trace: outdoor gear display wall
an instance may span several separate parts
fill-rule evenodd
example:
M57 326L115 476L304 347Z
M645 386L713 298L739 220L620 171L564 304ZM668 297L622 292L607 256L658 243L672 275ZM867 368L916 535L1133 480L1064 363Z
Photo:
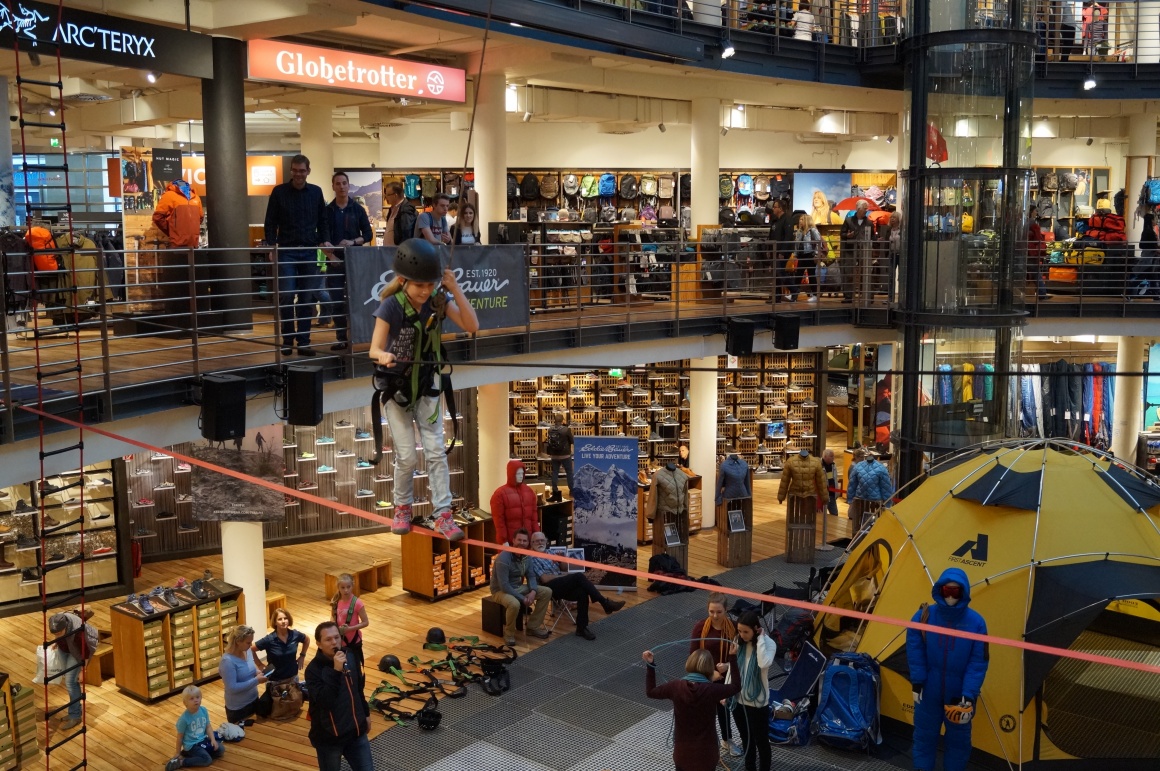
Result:
M1107 167L1035 166L1033 179L1032 202L1037 206L1041 228L1048 238L1061 218L1071 218L1065 223L1070 230L1070 235L1075 235L1074 226L1077 219L1086 219L1092 212L1102 192L1110 202L1114 192L1111 188L1111 169Z

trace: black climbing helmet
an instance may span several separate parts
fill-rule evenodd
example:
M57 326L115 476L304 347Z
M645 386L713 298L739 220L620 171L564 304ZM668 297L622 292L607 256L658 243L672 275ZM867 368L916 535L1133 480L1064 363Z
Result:
M428 630L426 638L426 644L435 644L446 645L446 639L445 634L441 628L435 627Z
M421 729L426 730L434 730L439 726L442 716L437 707L438 703L437 698L432 694L423 707L415 715L417 721Z
M406 279L426 283L436 283L441 280L443 268L439 254L435 246L424 239L412 238L405 241L397 248L394 259L394 268L396 275Z
M397 669L401 669L401 663L398 657L392 654L388 654L381 657L378 667L382 672L390 672L392 668Z

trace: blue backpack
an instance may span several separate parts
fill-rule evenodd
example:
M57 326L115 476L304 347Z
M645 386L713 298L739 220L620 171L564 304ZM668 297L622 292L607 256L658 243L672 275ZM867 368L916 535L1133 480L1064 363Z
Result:
M880 673L878 663L866 653L837 653L828 662L823 675L820 699L813 723L813 733L822 742L841 749L868 751L871 745L881 743L879 706L880 690Z
M1144 184L1146 202L1148 206L1160 205L1160 179L1149 179Z
M603 197L614 197L617 193L617 183L616 176L611 173L604 173L600 175L598 189L599 195Z
M809 744L810 738L810 723L808 709L799 709L791 718L777 718L771 713L768 729L768 740L773 744L792 746L804 746Z
M753 195L753 181L751 175L747 174L740 174L737 179L737 194L740 196L749 196Z
M421 187L421 180L418 174L407 174L404 179L404 196L409 199L415 199L419 198Z

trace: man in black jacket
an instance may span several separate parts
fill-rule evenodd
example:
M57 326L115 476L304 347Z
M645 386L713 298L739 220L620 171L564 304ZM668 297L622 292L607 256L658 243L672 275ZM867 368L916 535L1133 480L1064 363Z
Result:
M349 177L345 172L339 171L332 176L332 188L336 196L327 206L326 211L330 226L331 240L337 248L327 251L327 270L325 279L330 298L329 307L324 309L333 319L337 341L330 350L343 350L347 348L347 314L345 298L345 246L373 245L374 237L367 213L363 206L349 197Z
M385 225L384 244L390 246L397 246L413 236L416 221L418 216L415 207L405 198L403 184L394 180L386 184L384 191L384 200L391 208Z
M373 771L373 762L367 735L368 728L369 706L359 687L361 673L358 658L348 657L341 647L342 637L336 623L328 621L318 625L315 632L317 655L306 668L305 679L309 696L309 711L311 720L309 739L317 754L320 771L339 771L344 757L352 771Z
M789 290L791 278L786 272L786 265L794 246L794 225L787 206L782 200L778 199L772 203L771 223L768 236L774 261L775 286L774 291L783 295L785 300L793 300Z

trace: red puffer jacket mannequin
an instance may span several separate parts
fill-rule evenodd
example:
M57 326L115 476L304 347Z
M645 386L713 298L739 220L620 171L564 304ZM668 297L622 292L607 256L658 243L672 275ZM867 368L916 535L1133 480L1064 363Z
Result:
M513 459L507 463L507 483L496 489L491 498L491 512L496 529L496 543L510 543L512 533L521 528L526 528L530 534L538 529L538 512L536 495L524 481L524 465L521 460Z

